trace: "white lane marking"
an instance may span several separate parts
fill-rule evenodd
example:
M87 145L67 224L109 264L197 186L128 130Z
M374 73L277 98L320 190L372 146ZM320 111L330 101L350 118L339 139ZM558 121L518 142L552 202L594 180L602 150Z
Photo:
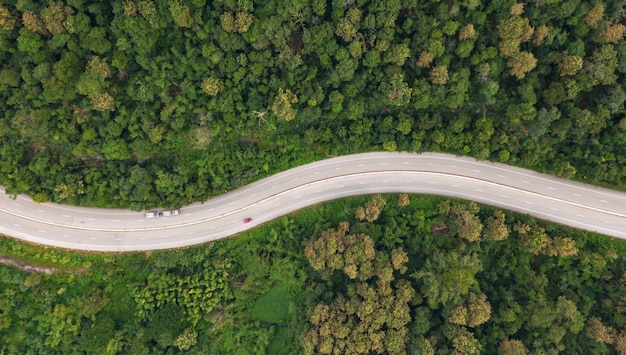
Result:
M68 218L72 216L69 215L63 215L61 216Z
M117 219L113 219L115 220L112 220L112 222L119 222L121 221Z
M367 184L367 182L363 181L363 182L358 183L361 185Z
M335 168L335 170L343 170L343 168L342 167L339 167Z
M145 240L148 239L144 237L140 237L139 240Z
M522 180L523 183L530 184L530 182L526 180Z
M402 163L405 165L409 165L410 163L411 162L406 162L406 161Z
M479 192L483 192L483 190L479 189L475 189L475 191Z
M87 220L92 221L96 220L93 218L87 218Z
M410 180L405 180L405 183L412 183L412 181Z
M530 204L532 205L533 203L529 201L525 201L525 203Z
M321 173L318 171L316 171L312 174L317 175Z
M554 211L558 211L558 209L553 207L549 208Z
M20 225L16 223L12 223L13 226L20 227Z
M38 228L38 232L46 234L44 233L48 233L46 231L39 229Z
M41 213L45 213L45 211L40 209L36 210Z
M389 183L391 181L387 180L384 180L381 182L385 183Z
M115 237L117 238L113 238L118 241L120 241L124 239L120 237Z
M609 221L602 221L606 224L611 224L611 222Z
M296 177L292 179L292 181L296 181L299 180L299 177Z
M449 165L449 167L454 168L458 167L455 165Z
M452 184L453 187L458 187L460 186L456 184Z
M143 221L146 219L138 219L135 221Z
M209 212L215 209L213 208L211 208L206 211Z
M62 236L69 238L72 236L65 234Z
M433 165L433 163L431 162L427 162L426 165Z
M274 185L270 188L276 188L277 186L278 185Z
M20 206L22 205L16 202L13 202L14 205Z
M338 188L342 188L346 185L338 185Z
M548 186L548 189L553 190L555 190L555 188L550 186Z
M195 233L194 232L187 232L186 235L190 235Z
M250 196L253 197L254 197L258 194L256 193L255 193Z
M381 162L380 165L385 165L388 163L384 162Z
M583 218L586 216L579 214L576 215L579 217Z
M600 202L604 203L608 203L608 201L606 200L600 200Z
M434 181L430 181L427 183L432 184L436 184L436 182Z
M500 197L507 198L509 197L506 195L500 195Z
M481 173L480 172L482 171L477 169L471 169L475 172Z
M167 235L166 235L161 238L171 238L171 236Z
M211 227L210 230L212 230L216 229L215 225L214 227Z
M501 178L504 178L506 176L498 174L497 176Z
M183 215L185 216L190 216L191 214L190 213L186 213L186 214Z
M97 240L97 238L95 237L89 237L90 240Z
M236 203L238 201L233 201L228 204L231 205L232 205Z
M363 165L365 164L359 164L356 166L361 167L365 166Z
M574 196L581 197L581 195L577 193L574 193Z

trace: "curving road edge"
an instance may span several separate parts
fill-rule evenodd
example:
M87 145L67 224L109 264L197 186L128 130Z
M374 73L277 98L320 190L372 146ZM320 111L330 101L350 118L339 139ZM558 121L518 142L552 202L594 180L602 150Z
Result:
M77 250L114 252L168 249L198 244L234 235L257 225L311 205L348 196L381 193L393 193L432 194L460 198L532 215L538 218L626 240L626 193L584 184L502 164L438 153L396 153L378 152L343 156L303 165L266 178L202 203L197 203L181 208L179 216L146 219L145 214L122 209L100 209L69 206L50 203L38 204L23 194L13 201L5 194L0 195L0 233L32 243ZM242 223L245 218L252 218L251 223Z

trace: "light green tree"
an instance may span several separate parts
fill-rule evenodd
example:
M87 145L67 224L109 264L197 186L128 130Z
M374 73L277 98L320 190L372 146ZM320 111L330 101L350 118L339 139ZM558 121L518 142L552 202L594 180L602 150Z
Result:
M289 121L295 118L297 112L292 106L292 104L297 103L298 99L296 95L292 93L289 89L285 90L279 87L278 92L276 97L275 97L271 107L272 112L276 115L276 117L282 120Z
M463 296L467 295L470 287L476 283L475 275L482 270L482 264L479 258L475 254L462 255L455 252L435 252L431 257L427 259L423 268L411 276L422 282L424 286L423 292L430 308L435 309L441 304L445 304L449 302L457 304L462 301Z

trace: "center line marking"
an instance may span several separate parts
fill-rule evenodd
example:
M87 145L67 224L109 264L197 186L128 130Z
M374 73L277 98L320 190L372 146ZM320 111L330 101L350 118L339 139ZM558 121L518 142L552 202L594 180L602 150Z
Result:
M581 195L577 193L574 193L575 196L580 197L581 197Z

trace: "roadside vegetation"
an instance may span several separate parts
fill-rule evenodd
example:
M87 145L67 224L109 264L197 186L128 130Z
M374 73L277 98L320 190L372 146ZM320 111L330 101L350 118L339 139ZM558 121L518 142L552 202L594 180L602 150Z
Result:
M27 193L39 201L140 210L156 206L175 207L202 200L297 165L330 156L367 151L443 151L513 164L623 190L626 173L626 119L624 115L626 59L626 9L620 1L397 1L115 0L0 1L0 183L10 194ZM0 256L17 267L0 265L0 353L80 353L131 354L170 353L267 354L376 352L415 353L626 353L626 246L622 241L537 221L530 217L438 197L397 195L346 199L303 210L231 239L182 250L118 255L73 253L0 239Z
M54 274L31 273L0 264L0 352L12 354L31 353L58 353L145 354L152 353L233 354L358 353L381 352L393 354L482 353L522 354L527 353L626 353L626 245L623 241L538 221L533 218L461 201L429 196L401 195L348 198L300 211L230 239L182 250L118 255L75 253L33 246L6 239L0 239L0 254L20 259L23 263L40 264L57 267Z
M29 193L36 200L95 206L124 206L137 210L155 206L179 206L201 200L296 165L334 155L374 150L444 151L519 165L597 184L622 187L626 166L626 119L624 115L626 59L624 5L617 1L446 1L285 1L125 0L107 1L79 0L19 1L0 3L0 183L11 193Z

